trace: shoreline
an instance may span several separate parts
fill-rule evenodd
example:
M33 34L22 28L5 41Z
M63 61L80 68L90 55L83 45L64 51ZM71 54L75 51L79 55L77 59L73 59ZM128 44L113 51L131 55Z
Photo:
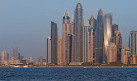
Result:
M56 67L54 68L137 68L137 66L30 66L26 67L20 66L18 67L14 67L17 68L21 68L19 67L24 68L32 68L30 67L35 68L35 67L38 68L40 67L45 68L43 67L47 68L50 67L48 68L52 67L50 68L54 67L52 68ZM13 67L11 66L0 66L0 68L3 67Z

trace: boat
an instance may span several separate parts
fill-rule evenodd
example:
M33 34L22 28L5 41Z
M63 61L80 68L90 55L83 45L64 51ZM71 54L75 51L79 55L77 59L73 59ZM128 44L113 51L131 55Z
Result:
M28 66L26 65L24 66L22 67L24 68L28 68Z

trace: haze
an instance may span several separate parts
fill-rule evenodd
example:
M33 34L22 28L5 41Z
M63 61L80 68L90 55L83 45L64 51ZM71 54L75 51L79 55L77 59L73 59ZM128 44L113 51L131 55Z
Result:
M58 31L60 36L61 36L62 30L62 15L63 17L65 11L67 10L71 18L74 13L74 10L77 3L81 2L82 5L84 10L84 23L86 23L91 16L92 14L96 19L97 17L97 13L100 8L102 9L104 13L112 13L113 17L113 24L118 24L119 26L119 30L121 31L122 35L123 42L123 46L128 45L129 33L132 30L137 30L137 15L136 17L137 12L136 7L137 9L137 0L131 0L133 1L125 0L76 0L0 0L0 54L3 49L4 49L11 54L12 54L12 49L14 48L18 48L22 56L28 57L32 56L35 60L41 56L46 56L46 39L50 34L50 22L53 21L57 23L58 25Z

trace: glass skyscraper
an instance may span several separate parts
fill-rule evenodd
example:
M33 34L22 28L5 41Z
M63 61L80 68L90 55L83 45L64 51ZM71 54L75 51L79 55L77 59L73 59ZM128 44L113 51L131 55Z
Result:
M110 14L106 14L104 18L104 48L103 61L105 63L107 63L108 56L109 52L107 51L109 51L108 48L112 42L111 38L112 40L112 15Z
M53 22L51 22L51 63L53 64L57 64L57 38L58 40L57 36L58 38L57 28L57 24Z
M75 10L74 15L74 22L75 32L74 30L75 38L75 62L83 62L83 49L82 51L83 47L83 25L84 27L83 22L83 9L81 4L79 3L78 3Z
M101 9L98 11L97 22L97 26L94 32L95 32L96 48L95 49L95 62L98 63L102 63L103 61L103 52L104 38L104 24L103 11Z
M129 45L131 54L133 55L137 55L137 31L131 31L130 34L130 44Z

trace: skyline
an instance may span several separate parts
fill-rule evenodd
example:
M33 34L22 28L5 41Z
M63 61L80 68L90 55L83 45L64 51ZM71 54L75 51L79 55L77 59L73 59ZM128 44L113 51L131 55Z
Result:
M0 16L0 27L3 29L0 29L0 38L1 36L2 40L0 40L0 52L4 49L8 52L12 51L13 48L18 48L20 53L25 56L29 57L30 56L37 57L42 56L46 56L46 38L49 36L50 32L50 21L54 21L57 22L59 33L60 31L59 36L61 36L62 30L62 18L66 10L68 11L71 18L72 18L71 15L74 14L75 6L78 2L78 1L65 1L61 0L59 1L55 0L55 2L53 5L56 4L53 9L48 10L52 5L44 4L46 1L41 1L41 2L36 1L32 2L35 3L30 5L31 4L26 3L26 5L20 3L24 2L26 1L18 1L14 0L14 1L9 1L8 0L6 5L5 2L6 4L6 1L2 1L0 4L0 12L2 16ZM113 24L118 24L119 26L119 30L121 31L123 40L123 46L128 45L129 31L134 30L132 29L136 30L136 28L135 28L137 25L135 22L137 19L134 20L135 17L133 17L137 12L133 13L132 8L136 5L130 5L130 6L129 10L126 6L123 5L119 7L121 1L110 1L109 0L107 4L110 5L114 5L113 2L116 2L117 2L118 6L115 6L115 11L113 7L105 6L109 8L106 8L104 7L105 3L102 3L102 9L99 3L103 2L101 1L94 7L95 4L91 5L88 5L88 4L93 1L84 1L82 0L80 1L83 7L84 17L84 24L86 23L91 16L92 14L96 19L97 17L98 10L101 8L104 13L111 13L113 17ZM120 11L124 6L126 10L127 8L128 10L128 12L127 13ZM33 9L35 8L35 4L37 4L41 7L36 8L37 10ZM17 2L16 5L8 4L11 3L15 3L13 2L15 1ZM46 2L49 2L50 4L54 1L49 1L49 0ZM127 4L131 4L131 2L129 3L130 2L126 3L125 1L125 5ZM16 9L14 9L18 7L21 8L20 10ZM60 4L61 1L65 2L63 3L65 4ZM129 17L129 13L132 13L133 15L130 15ZM59 8L59 9L57 12L56 9ZM95 1L93 2L97 3L97 1ZM110 4L108 3L111 2L113 3ZM39 10L38 8L43 8ZM9 7L6 7L7 4ZM46 11L46 7L48 7L47 9ZM10 14L7 12L11 12ZM10 28L11 26L12 28L12 29ZM117 8L122 8L120 9ZM29 13L26 12L28 11ZM35 12L37 13L32 13ZM133 19L134 21L131 20ZM120 21L123 20L125 21ZM45 12L44 10L45 8ZM128 19L127 17L128 15ZM3 35L4 33L4 37ZM128 35L128 39L127 37Z

